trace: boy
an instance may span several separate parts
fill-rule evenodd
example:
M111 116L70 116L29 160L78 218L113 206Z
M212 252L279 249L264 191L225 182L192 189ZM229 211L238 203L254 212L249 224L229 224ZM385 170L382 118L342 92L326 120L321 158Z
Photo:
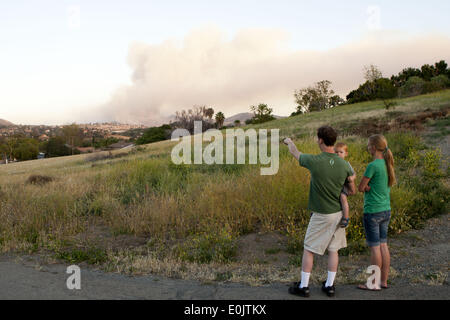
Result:
M349 181L347 180L344 186L340 195L340 200L342 208L343 214L343 218L342 218L340 223L340 227L345 228L348 226L349 220L349 207L347 198L349 194ZM341 158L345 160L345 159L348 155L348 148L346 144L341 142L338 142L334 147L335 153ZM346 163L348 163L350 167L352 172L352 176L356 175L354 170L351 166L349 162Z

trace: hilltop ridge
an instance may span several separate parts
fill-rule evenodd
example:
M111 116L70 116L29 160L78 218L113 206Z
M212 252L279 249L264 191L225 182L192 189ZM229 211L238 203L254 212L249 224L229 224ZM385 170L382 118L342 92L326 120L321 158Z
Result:
M0 127L7 126L13 126L15 125L11 122L3 119L0 119Z

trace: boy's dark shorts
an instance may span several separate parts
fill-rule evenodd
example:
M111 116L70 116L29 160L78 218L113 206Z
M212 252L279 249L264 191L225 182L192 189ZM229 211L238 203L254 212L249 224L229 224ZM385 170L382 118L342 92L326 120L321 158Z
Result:
M387 243L387 238L388 228L390 220L391 214L391 210L387 210L389 211L385 211L377 213L371 213L369 214L365 213L363 221L366 238L366 242L369 247L379 246L381 242L382 243Z

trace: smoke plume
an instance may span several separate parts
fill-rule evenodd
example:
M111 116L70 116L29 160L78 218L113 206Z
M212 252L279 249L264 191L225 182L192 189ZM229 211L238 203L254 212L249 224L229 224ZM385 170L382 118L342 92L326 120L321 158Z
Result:
M134 43L129 47L128 63L132 71L132 83L117 89L109 101L98 110L104 119L131 123L142 123L148 125L158 125L168 121L175 111L190 108L195 105L204 105L212 107L228 116L241 112L249 112L249 106L265 102L279 115L288 115L295 110L294 90L311 85L315 82L326 79L332 81L332 88L344 98L352 90L363 82L363 66L371 64L378 66L385 76L389 77L407 67L419 67L426 63L433 63L443 59L450 63L450 38L443 35L406 36L402 34L384 31L378 31L367 34L358 41L325 51L293 50L289 48L289 34L282 30L264 29L251 29L239 31L231 40L218 28L210 27L191 31L182 41L170 40L157 44Z

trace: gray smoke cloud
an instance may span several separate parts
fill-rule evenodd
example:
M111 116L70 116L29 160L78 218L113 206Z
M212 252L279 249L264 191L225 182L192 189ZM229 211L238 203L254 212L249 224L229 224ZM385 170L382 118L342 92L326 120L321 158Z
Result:
M205 105L213 107L215 111L222 111L227 116L242 112L249 112L250 105L267 102L277 115L288 115L295 110L294 90L311 85L315 82L326 79L332 81L332 88L343 97L363 82L363 66L371 64L377 65L386 77L396 74L406 67L418 67L426 63L433 63L442 59L450 62L450 38L444 35L432 34L417 36L407 36L401 33L382 31L370 32L358 41L325 51L289 50L289 34L282 30L272 29L252 29L242 30L230 39L218 28L208 27L191 31L182 41L168 40L159 44L134 43L129 46L128 63L132 71L132 83L117 89L108 102L98 108L97 114L106 120L151 125L158 125L169 120L177 110L190 108L195 105Z

